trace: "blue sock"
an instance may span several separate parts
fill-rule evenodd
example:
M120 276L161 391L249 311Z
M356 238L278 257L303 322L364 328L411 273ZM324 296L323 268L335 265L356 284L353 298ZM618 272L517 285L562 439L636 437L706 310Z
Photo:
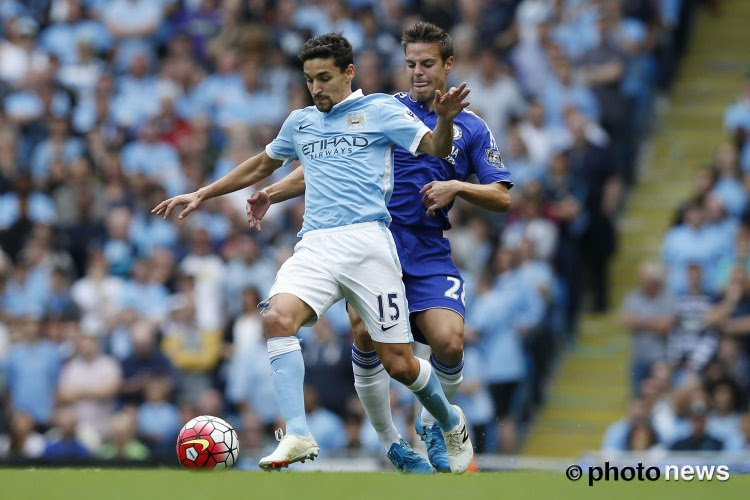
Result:
M428 362L417 357L420 365L420 372L416 380L408 387L416 396L429 413L433 415L443 431L447 431L456 427L459 422L459 418L458 414L448 401L443 391L439 381Z
M311 434L307 424L304 406L303 386L305 369L299 341L296 337L282 337L269 339L267 345L272 371L272 381L280 411L286 423L286 434L292 434L307 435Z

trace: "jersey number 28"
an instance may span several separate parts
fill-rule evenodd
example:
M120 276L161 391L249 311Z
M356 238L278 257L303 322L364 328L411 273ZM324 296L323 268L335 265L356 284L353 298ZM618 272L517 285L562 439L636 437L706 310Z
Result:
M459 300L458 290L461 289L460 295L460 299L461 303L465 306L465 286L462 286L461 280L455 277L447 276L446 279L452 283L449 289L445 291L444 295L449 298L455 300Z

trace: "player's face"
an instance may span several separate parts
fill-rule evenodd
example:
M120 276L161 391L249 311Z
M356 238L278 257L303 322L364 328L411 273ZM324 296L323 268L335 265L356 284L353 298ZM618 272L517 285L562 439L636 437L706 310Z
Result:
M354 76L354 66L350 64L344 71L335 66L333 58L324 59L318 58L304 61L303 70L309 91L318 110L324 112L328 112L336 104L340 102L351 93L351 82Z
M445 90L447 76L452 67L454 59L452 56L443 61L441 57L438 44L434 43L409 43L405 49L405 58L411 86L410 95L413 99L424 102L428 102L434 99L436 90Z

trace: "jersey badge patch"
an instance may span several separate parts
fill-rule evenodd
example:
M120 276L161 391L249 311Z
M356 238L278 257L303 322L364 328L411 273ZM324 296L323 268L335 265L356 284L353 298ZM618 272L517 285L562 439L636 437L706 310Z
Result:
M500 169L506 168L503 163L502 159L498 150L490 148L485 150L486 156L486 162L490 165Z
M460 127L455 124L453 124L452 129L453 135L453 139L454 141L459 140L462 136L462 130Z
M402 113L402 116L408 120L412 122L419 122L419 118L410 110L408 109Z
M347 115L347 130L360 130L364 128L365 124L365 118L363 112L352 112Z

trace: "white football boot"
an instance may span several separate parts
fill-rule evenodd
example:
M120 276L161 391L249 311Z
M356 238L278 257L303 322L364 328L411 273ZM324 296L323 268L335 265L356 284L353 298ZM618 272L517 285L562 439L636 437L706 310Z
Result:
M303 462L307 459L313 460L318 456L320 449L312 435L302 435L290 434L284 435L282 429L277 429L276 433L276 437L279 443L273 452L259 461L259 467L264 470L268 471L281 469L283 467L288 467L290 463Z
M443 431L443 435L445 442L451 470L452 473L462 474L467 470L471 463L474 455L473 448L468 432L466 419L464 414L459 406L453 405L459 416L459 423L452 429L448 431Z

